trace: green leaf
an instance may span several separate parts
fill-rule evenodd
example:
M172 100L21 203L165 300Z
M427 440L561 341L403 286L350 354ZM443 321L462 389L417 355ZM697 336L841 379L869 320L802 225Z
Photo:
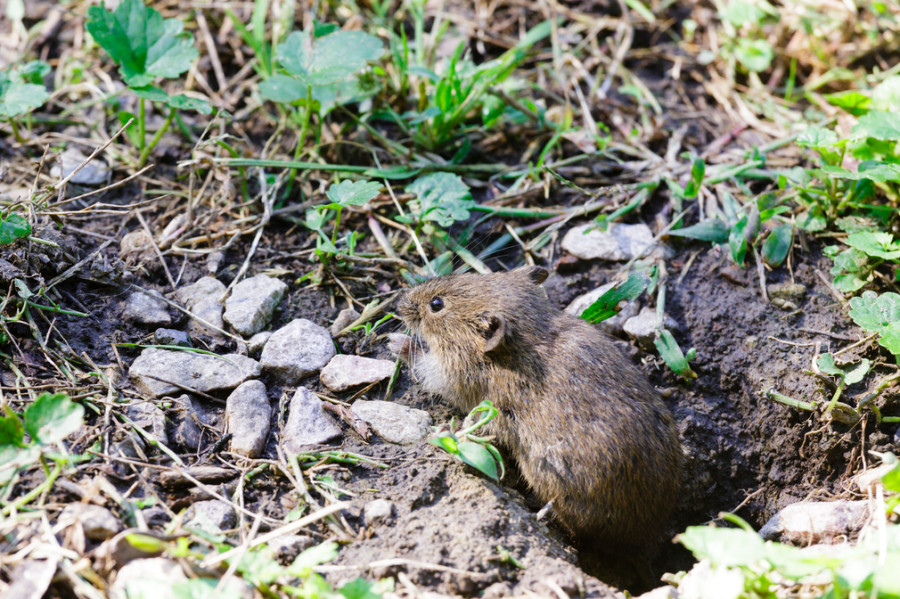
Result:
M856 125L852 128L851 132L853 136L861 138L871 138L881 140L885 140L896 141L900 140L900 113L873 110L860 117Z
M830 165L826 165L818 169L814 169L810 172L819 179L833 179L853 181L869 180L879 182L893 182L900 181L900 165L896 164L871 162L865 165L860 164L859 170L855 172L841 167Z
M847 385L852 385L862 381L865 376L869 371L871 367L871 362L867 359L863 359L857 367L845 373L844 380Z
M796 145L803 147L810 147L816 149L830 149L837 143L839 139L836 133L831 130L816 126L809 126L797 136Z
M842 108L853 116L860 116L867 113L872 105L872 99L868 96L861 92L856 90L848 90L830 94L826 94L824 97L829 104Z
M734 52L736 58L748 71L755 72L761 72L768 69L774 57L774 51L770 44L764 39L757 39L739 38L736 46Z
M693 198L697 197L705 176L705 162L702 158L698 157L693 160L690 179L683 190L683 198Z
M884 485L885 489L896 492L900 492L900 462L897 462L892 469L882 476L882 481Z
M866 291L861 296L851 298L849 314L856 324L862 328L880 335L878 342L896 356L900 356L900 295L889 291L878 296L874 291Z
M598 299L582 312L581 318L591 323L597 323L616 315L619 311L618 305L622 302L628 302L634 300L646 289L650 282L649 278L645 273L631 272L627 280L603 293Z
M181 94L170 96L167 103L170 108L180 110L192 110L204 115L209 115L212 111L212 106L206 100Z
M27 238L31 233L31 227L27 220L23 216L16 214L11 214L5 219L0 221L0 245L7 245L13 243L18 239Z
M882 81L874 90L872 94L872 109L880 111L886 111L893 112L900 111L900 76L894 75Z
M817 365L820 371L826 374L834 376L839 376L843 378L844 374L844 371L837 367L834 361L834 356L830 353L824 353L819 356L817 360Z
M791 247L793 239L793 226L790 224L783 224L776 227L770 232L762 246L762 257L767 264L774 267L778 266L784 262Z
M125 82L131 87L142 87L150 84L157 78L174 78L187 71L199 54L193 44L193 36L183 31L183 23L177 19L163 19L157 10L144 6L142 0L122 0L113 13L101 6L89 6L86 27L99 45L103 47L118 66Z
M750 565L760 561L766 557L765 543L758 534L741 529L725 528L717 528L706 526L691 526L683 533L677 536L677 540L694 554L699 559L709 559L713 565L724 566L737 566Z
M246 552L241 560L237 569L242 574L244 579L251 584L256 587L268 586L285 573L285 568L274 559L267 552L259 550Z
M265 98L276 102L289 104L307 97L308 86L304 84L296 78L283 74L279 73L260 83L259 88L260 94Z
M16 415L12 414L5 417L0 417L0 447L6 446L23 447L24 429L21 421Z
M356 578L356 579L344 585L337 590L345 599L380 599L383 595L375 591L375 585L362 578Z
M459 454L458 441L455 436L449 433L445 433L429 439L428 442L433 445L455 456Z
M475 203L471 196L469 188L458 175L442 172L437 172L420 177L407 187L406 191L416 195L418 199L413 202L420 221L434 221L445 228L450 226L456 221L469 219L469 211Z
M710 218L687 227L669 231L668 235L682 237L715 243L723 243L727 242L729 238L730 228L721 220L717 218Z
M43 85L13 81L4 86L0 84L0 118L12 118L26 113L41 106L50 97Z
M729 233L728 241L731 255L735 263L739 265L743 265L748 246L745 231L749 221L749 217L745 214L732 227Z
M380 183L364 180L354 181L346 180L339 183L331 185L325 194L331 202L343 207L350 206L362 206L374 198L379 194L382 187Z
M137 116L129 112L123 110L117 111L117 118L121 126L125 126L130 120L130 123L125 130L125 135L134 147L139 147L141 142L140 133Z
M367 63L379 59L384 51L382 41L375 36L359 31L338 31L313 40L306 31L295 31L290 34L284 43L277 47L276 56L281 66L303 86L315 86L326 85L345 80L365 67Z
M24 412L24 424L25 428L34 441L45 445L55 443L62 440L79 429L82 424L84 412L83 406L74 402L64 393L49 394L44 392Z
M303 577L308 576L313 567L332 561L337 557L338 551L338 545L334 542L325 542L309 548L301 552L287 569L288 573L294 576Z
M171 595L172 599L241 599L241 584L224 584L219 588L220 579L203 577L171 582ZM158 599L160 595L156 592L146 599ZM131 599L131 589L129 584L127 596ZM163 596L168 594L163 591Z
M669 368L686 379L692 379L697 377L696 373L691 369L687 359L671 333L667 330L663 329L660 334L655 338L654 343L660 355Z
M760 24L766 15L766 12L751 2L737 1L732 0L726 5L722 14L723 18L736 27L741 27L746 24Z
M495 481L499 481L497 465L493 455L482 444L470 441L464 441L458 445L459 452L457 456L465 463L473 467Z
M895 260L900 258L900 243L894 242L893 237L890 233L882 232L865 231L850 234L845 241L846 244L870 256L881 258L888 260Z

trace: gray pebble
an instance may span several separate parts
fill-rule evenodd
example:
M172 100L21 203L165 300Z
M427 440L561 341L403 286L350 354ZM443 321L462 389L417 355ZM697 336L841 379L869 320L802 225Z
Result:
M429 434L432 421L431 416L425 411L411 408L390 402L376 400L370 401L358 400L351 405L351 411L361 419L368 423L381 438L391 443L402 444L414 443Z
M168 312L168 307L165 301L157 294L151 294L138 291L133 293L127 298L122 316L126 320L139 324L154 326L167 325L171 323L172 319Z
M334 356L322 370L320 376L321 383L333 391L343 391L355 387L380 381L391 377L395 369L395 362L388 360L380 360L352 355L340 354Z
M296 319L274 332L264 346L260 358L260 362L264 371L273 376L283 385L296 385L302 379L316 372L326 365L335 354L334 346L330 335L326 329L306 319Z
M321 400L305 387L300 387L296 391L290 402L288 418L282 434L285 450L290 454L296 454L326 443L340 436L342 432L340 427L331 416L324 411Z
M244 382L233 391L227 399L225 412L228 432L232 434L231 443L231 451L240 455L252 458L259 457L263 452L269 431L271 412L271 408L264 383L253 380Z
M224 320L243 336L250 336L258 332L266 326L271 319L275 309L281 301L288 287L284 282L264 275L258 275L242 281L234 286L229 297L225 302Z
M167 345L185 347L192 347L190 338L186 332L174 329L160 328L154 332L154 337L156 344L163 345Z
M233 354L222 356L216 356L187 351L148 348L134 361L128 373L139 390L154 397L182 392L186 390L195 390L206 393L233 389L246 380L260 375L260 364L249 358Z

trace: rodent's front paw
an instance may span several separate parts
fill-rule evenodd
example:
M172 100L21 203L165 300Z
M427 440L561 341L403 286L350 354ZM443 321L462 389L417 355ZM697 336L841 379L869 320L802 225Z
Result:
M399 358L405 362L409 362L410 353L413 341L411 337L402 333L390 333L387 335L388 339L388 349Z

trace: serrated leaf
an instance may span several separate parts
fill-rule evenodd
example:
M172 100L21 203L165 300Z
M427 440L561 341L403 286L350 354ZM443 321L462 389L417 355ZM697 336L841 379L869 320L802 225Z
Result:
M163 19L159 12L152 8L146 7L141 0L122 0L113 13L101 6L91 6L88 10L87 28L98 44L102 46L119 67L124 80L130 87L142 87L150 84L157 78L175 78L190 68L191 63L200 55L193 44L193 36L183 31L183 23L177 19Z
M852 128L851 132L854 137L863 138L871 138L879 140L883 140L896 141L900 140L900 114L893 112L873 110L860 117L856 125Z
M851 298L849 314L856 324L862 328L872 332L882 333L894 330L900 330L900 295L893 292L888 292L878 295L872 291L866 291L861 296Z
M634 300L646 289L650 282L649 277L642 273L632 272L627 280L603 293L598 299L582 312L581 318L591 323L597 323L616 315L619 311L618 306L621 302L628 302Z
M763 260L769 265L774 267L778 266L784 262L791 247L793 239L793 226L790 224L783 224L776 227L770 232L762 246L761 252Z
M12 118L26 113L41 106L50 97L43 85L13 81L0 89L0 118Z
M374 198L379 194L382 187L381 183L363 180L355 181L345 180L336 184L332 184L327 191L326 195L331 202L340 206L362 206Z
M833 283L834 287L843 293L852 293L860 289L865 286L868 280L860 277L857 273L843 273L835 276Z
M0 222L0 245L5 245L13 243L18 239L27 238L31 233L31 227L28 221L23 216L16 214L12 214Z
M810 147L816 149L829 149L835 145L839 139L836 133L832 130L816 126L810 126L799 134L795 143L800 146L805 147Z
M295 31L290 34L284 43L277 46L276 55L280 65L304 87L326 85L344 80L363 68L371 61L377 60L383 54L383 44L377 37L358 31L338 31L314 40L305 31Z
M878 342L881 345L896 356L900 356L900 328L893 328L881 332Z
M34 441L45 445L59 442L79 429L83 423L84 407L74 402L64 393L49 394L44 392L24 412L24 427Z
M654 344L662 358L669 368L686 379L693 379L697 377L696 373L691 369L688 361L670 331L663 329L660 334L654 340Z
M765 39L757 39L739 38L738 42L734 50L734 54L737 59L748 71L755 72L761 72L768 69L774 57L774 51L771 45Z
M417 195L416 206L416 211L420 220L425 221L434 221L445 228L450 226L456 221L469 219L469 211L475 203L471 196L469 188L458 175L441 172L426 175L417 179L407 187L406 191Z
M894 242L893 237L890 233L883 232L864 231L852 233L845 240L846 244L870 256L881 258L888 260L895 260L900 258L900 244Z
M464 441L457 446L459 451L458 455L461 460L495 481L499 481L497 464L492 454L481 444L470 441Z

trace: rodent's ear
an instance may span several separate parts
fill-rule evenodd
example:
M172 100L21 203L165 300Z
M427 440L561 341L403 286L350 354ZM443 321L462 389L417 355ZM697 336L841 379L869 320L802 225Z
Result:
M520 267L513 272L523 275L530 280L536 285L542 284L549 276L549 271L542 267L536 266Z
M481 316L485 327L483 333L485 340L485 353L491 352L497 349L503 342L507 334L507 326L504 318L497 314L486 313Z

